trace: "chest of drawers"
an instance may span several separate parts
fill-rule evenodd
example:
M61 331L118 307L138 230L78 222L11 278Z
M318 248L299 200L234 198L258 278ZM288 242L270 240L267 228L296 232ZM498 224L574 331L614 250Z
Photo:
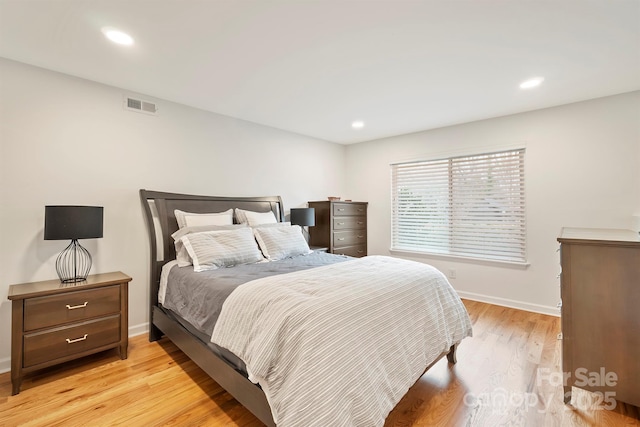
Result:
M85 282L64 284L57 280L10 285L8 298L12 301L12 328L11 361L12 395L19 393L23 377L26 373L108 349L117 348L122 359L127 358L128 329L128 284L132 278L120 272L90 275Z
M328 247L330 253L359 257L367 256L367 202L319 201L308 203L310 208L315 208L315 226L310 228L310 245Z
M612 399L638 406L640 401L640 316L637 311L640 304L640 238L635 231L622 230L564 228L558 240L561 245L561 267L562 363L565 379L564 390L565 403L571 401L571 387L574 386L598 393L607 405Z

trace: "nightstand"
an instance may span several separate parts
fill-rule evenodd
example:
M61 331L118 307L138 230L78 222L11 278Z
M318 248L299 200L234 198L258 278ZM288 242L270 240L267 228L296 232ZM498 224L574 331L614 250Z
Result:
M19 393L24 374L43 368L116 347L122 360L127 358L128 332L128 283L133 279L120 272L89 275L85 281L76 283L62 283L56 280L10 285L8 297L12 302L11 376L12 382L12 396Z

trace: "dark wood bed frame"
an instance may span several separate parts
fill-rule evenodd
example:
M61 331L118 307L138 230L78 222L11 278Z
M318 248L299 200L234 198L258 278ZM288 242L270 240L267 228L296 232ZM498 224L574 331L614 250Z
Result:
M150 240L150 280L149 341L156 341L165 335L214 380L267 426L275 426L269 405L265 395L259 386L249 381L243 373L238 371L228 362L211 351L207 345L192 334L176 320L168 315L158 304L158 293L161 270L165 263L176 258L175 249L171 236L178 228L174 213L175 209L197 213L220 212L232 208L238 208L261 212L272 211L280 222L284 222L284 211L281 196L263 197L222 197L189 195L145 190L141 189L140 195ZM456 355L457 343L446 352L440 355L425 371L446 355L449 363L456 363Z

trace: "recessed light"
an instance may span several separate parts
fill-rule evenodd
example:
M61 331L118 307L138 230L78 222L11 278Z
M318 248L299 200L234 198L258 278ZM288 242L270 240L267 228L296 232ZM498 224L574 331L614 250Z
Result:
M103 34L110 40L115 43L123 45L132 45L134 42L133 38L129 35L121 31L111 27L103 27L102 30Z
M520 88L523 89L530 89L538 86L544 81L544 77L538 77L527 80L520 84Z
M356 121L352 122L352 127L355 129L360 129L364 127L364 122L362 121Z

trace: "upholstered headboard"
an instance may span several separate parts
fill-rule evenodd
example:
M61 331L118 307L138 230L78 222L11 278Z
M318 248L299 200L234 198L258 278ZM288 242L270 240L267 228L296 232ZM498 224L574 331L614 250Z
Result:
M150 307L157 305L158 288L162 266L176 257L174 243L171 236L178 228L174 212L175 209L196 213L209 213L226 211L231 208L237 208L259 212L265 212L272 211L280 222L284 222L284 211L281 196L259 197L238 197L204 196L182 194L152 191L141 189L140 195L148 231L150 244Z

